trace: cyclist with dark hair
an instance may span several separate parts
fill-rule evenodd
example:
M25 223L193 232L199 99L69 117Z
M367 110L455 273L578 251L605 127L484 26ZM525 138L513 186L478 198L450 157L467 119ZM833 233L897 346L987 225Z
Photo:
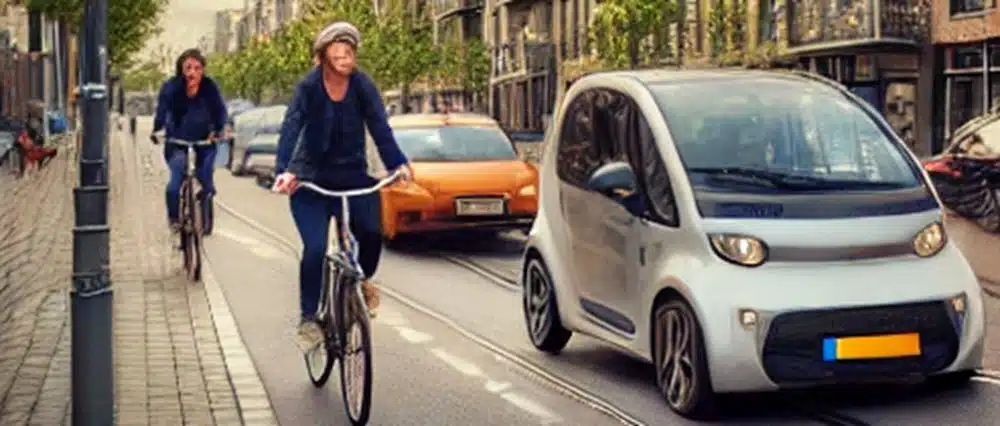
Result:
M212 79L205 75L206 60L198 49L190 49L183 52L178 58L175 65L175 75L164 83L159 92L151 139L155 145L165 137L192 141L209 139L213 141L224 129L228 115L224 100L218 87ZM169 224L174 232L179 231L179 193L187 163L187 150L166 143L164 147L164 156L170 170L170 179L166 188L166 200ZM200 197L204 206L210 206L211 198L215 193L213 174L217 147L212 145L195 148L196 158L196 175L202 188ZM211 233L212 220L206 220L203 231L207 235Z
M321 329L314 320L321 292L324 258L327 248L330 219L340 213L340 201L308 191L295 192L299 178L333 190L349 190L372 186L377 180L368 174L365 128L369 131L387 170L402 170L404 179L409 179L411 172L407 160L394 139L379 91L370 77L356 68L356 51L360 44L360 33L352 24L338 21L326 27L316 37L312 48L317 65L299 82L286 112L279 139L274 190L290 194L291 213L303 243L303 254L300 266L300 298L301 320L298 331L300 347L305 351L315 347L323 338ZM378 264L382 246L380 196L376 193L349 199L350 225L358 241L359 263L366 277L373 277ZM374 284L366 280L361 286L369 309L374 310L379 304L378 292Z

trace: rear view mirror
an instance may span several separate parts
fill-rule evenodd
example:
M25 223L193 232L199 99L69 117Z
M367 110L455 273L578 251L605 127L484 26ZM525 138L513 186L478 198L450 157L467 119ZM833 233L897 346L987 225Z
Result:
M604 165L595 170L590 176L587 183L588 189L609 196L616 193L630 193L636 190L636 177L630 165L626 162L616 161Z

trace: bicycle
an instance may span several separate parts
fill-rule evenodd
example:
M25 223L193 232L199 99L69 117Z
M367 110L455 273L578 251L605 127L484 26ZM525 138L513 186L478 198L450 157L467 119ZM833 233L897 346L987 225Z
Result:
M341 390L348 418L354 426L367 424L370 415L372 388L372 367L369 313L362 293L360 284L366 277L359 264L356 239L350 230L349 198L377 193L382 188L396 181L401 173L397 171L371 187L346 191L331 191L309 182L300 182L298 187L309 189L323 196L339 198L341 202L341 214L339 220L332 217L330 227L337 223L338 232L331 232L324 267L324 280L316 317L324 336L323 342L308 352L304 356L309 377L315 387L323 387L328 380L335 361L340 360ZM345 365L349 356L360 358L360 363L349 368ZM360 383L355 383L356 377L348 373L354 373L361 368Z
M204 198L194 192L194 185L197 180L196 175L196 156L194 150L196 146L209 146L214 143L209 140L189 141L172 138L168 138L167 143L187 148L187 164L180 189L180 201L179 205L180 221L180 248L183 252L184 260L184 266L188 279L192 281L199 281L201 277L201 252L204 222L208 213L201 202Z

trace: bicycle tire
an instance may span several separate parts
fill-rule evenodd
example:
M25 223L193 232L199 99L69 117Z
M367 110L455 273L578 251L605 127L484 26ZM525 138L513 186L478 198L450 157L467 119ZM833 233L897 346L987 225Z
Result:
M357 426L366 425L369 419L372 401L372 383L373 379L372 364L372 349L369 316L358 290L358 283L354 277L350 277L351 283L343 282L339 289L337 306L341 308L339 325L341 348L340 370L341 390L347 416L352 425ZM355 377L348 368L349 358L354 351L352 342L357 336L357 360L363 371L360 378ZM359 333L355 337L351 331L355 330ZM360 385L363 389L354 389L355 385ZM355 383L359 378L361 383Z
M193 187L190 179L182 184L181 197L183 206L181 211L184 216L182 220L182 236L183 240L182 244L184 249L184 261L187 278L191 281L196 282L201 279L201 254L200 250L201 246L200 219L199 205L195 196Z
M338 349L335 343L335 338L336 328L332 320L332 315L333 311L332 306L328 301L328 293L330 292L331 284L336 279L335 270L331 268L330 262L326 261L324 265L324 280L320 295L319 306L324 307L326 314L320 320L320 325L324 335L324 341L321 347L313 350L323 350L325 356L322 369L317 375L312 362L320 360L311 358L322 354L319 353L309 352L303 355L309 377L312 384L318 388L324 386L327 382L332 372L334 364L338 357Z

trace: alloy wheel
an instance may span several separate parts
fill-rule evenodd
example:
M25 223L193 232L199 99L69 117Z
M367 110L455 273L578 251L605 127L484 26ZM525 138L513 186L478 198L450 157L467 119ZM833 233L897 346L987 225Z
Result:
M656 369L658 385L668 404L676 410L683 411L690 403L699 379L697 375L698 371L693 362L695 355L694 348L694 320L688 310L675 306L668 306L660 310L657 319L656 333L654 337L654 349L658 355Z
M544 341L552 326L552 319L549 306L552 295L552 288L547 275L538 262L531 262L526 273L526 283L523 298L528 331L533 341L537 344Z

